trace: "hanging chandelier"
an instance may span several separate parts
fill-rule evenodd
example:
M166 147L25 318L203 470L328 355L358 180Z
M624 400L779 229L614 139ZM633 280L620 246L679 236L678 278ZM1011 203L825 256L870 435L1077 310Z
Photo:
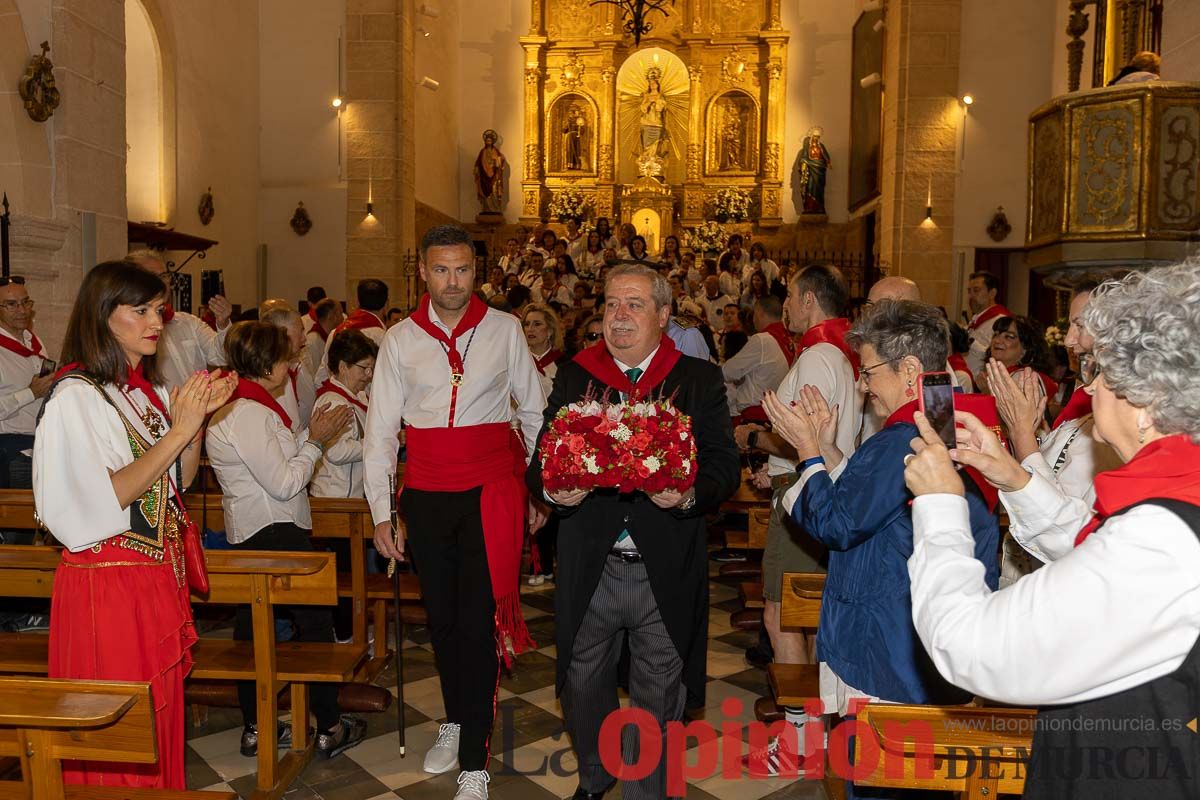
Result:
M647 13L656 11L662 13L664 17L669 15L668 8L673 8L675 0L592 0L591 5L606 4L617 6L620 11L624 20L623 30L634 38L635 46L640 45L640 37L652 30L652 24L646 21Z

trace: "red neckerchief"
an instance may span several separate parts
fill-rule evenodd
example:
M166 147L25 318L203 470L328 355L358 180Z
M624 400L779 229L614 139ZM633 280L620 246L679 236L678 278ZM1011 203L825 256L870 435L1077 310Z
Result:
M318 321L314 321L310 329L313 332L317 333L317 334L323 342L327 341L329 334Z
M472 292L466 311L449 336L432 321L430 310L430 296L426 293L422 298L417 309L410 317L419 327L445 347L451 374L451 394L448 415L448 428L454 426L458 389L465 369L462 357L455 344L461 335L475 327L484 319L488 306Z
M999 304L993 304L972 319L968 326L968 330L974 331L986 322L993 320L999 317L1009 317L1014 316L1010 310Z
M850 328L850 321L845 318L830 318L809 329L801 338L797 352L802 353L810 347L822 342L832 344L839 349L851 364L855 379L858 380L858 372L860 363L858 354L846 344L845 337Z
M317 322L316 305L317 304L313 304L309 309L307 313L308 317L315 323Z
M292 424L290 417L274 398L261 385L245 379L240 379L230 400L247 399L260 404L273 411L279 418L286 429L291 430Z
M545 375L545 368L556 361L563 356L563 352L552 348L541 357L535 359L535 364L540 374Z
M1052 378L1030 367L1032 373L1041 380L1045 394L1048 399L1053 397L1057 393L1058 385ZM1012 374L1019 370L1027 368L1018 364L1017 366L1007 367L1008 373Z
M1094 481L1096 498L1093 517L1078 533L1075 542L1077 547L1110 516L1146 500L1158 498L1176 500L1200 506L1200 446L1192 443L1188 434L1177 434L1148 443L1126 464L1116 469L1098 474Z
M953 395L954 409L971 413L996 434L1003 441L1000 431L1000 422L994 397L988 395L964 393L955 391ZM963 470L971 477L991 511L995 510L998 499L998 490L989 483L976 469L964 465ZM900 422L914 423L914 414L919 408L918 400L912 400L893 412L884 423L884 428Z
M337 328L334 332L339 332L345 330L363 330L375 328L382 329L386 327L374 313L361 309L355 309Z
M794 363L796 356L796 345L793 337L783 324L782 322L774 322L765 327L763 332L772 336L778 344L782 351L789 367Z
M31 342L32 348L26 346L20 341L6 334L0 334L0 348L8 350L22 357L28 358L36 356L42 358L43 345L36 335L31 333Z
M155 390L153 385L145 378L142 364L138 364L137 368L130 367L127 372L126 389L138 389L145 395L147 399L163 416L170 423L170 417L161 398Z
M971 371L964 357L960 354L956 353L951 353L947 360L950 366L957 372L962 372L971 375Z
M681 356L673 340L664 333L661 337L658 349L645 372L641 375L635 387L619 367L603 340L579 352L574 360L596 379L611 388L625 394L632 399L647 396L650 391L664 380Z
M337 384L333 383L332 379L328 379L319 387L316 393L316 397L319 398L325 394L336 394L344 398L354 406L358 408L365 413L367 412L367 405L353 395L348 391Z
M1056 429L1065 423L1086 416L1092 412L1092 398L1083 386L1078 386L1068 401L1063 407L1051 426Z
M172 303L169 302L164 305L162 312L162 320L164 324L169 324L174 317L175 313Z

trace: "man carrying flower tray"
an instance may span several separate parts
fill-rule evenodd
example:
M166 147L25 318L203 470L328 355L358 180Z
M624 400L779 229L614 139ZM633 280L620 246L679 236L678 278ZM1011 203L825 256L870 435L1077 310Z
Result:
M618 709L617 668L623 638L627 632L631 659L629 682L631 705L652 715L664 731L668 721L681 719L685 706L704 704L708 609L708 589L705 514L715 510L739 486L740 470L720 370L709 362L681 355L665 332L670 313L671 290L664 277L642 265L613 268L605 284L604 339L558 369L527 481L534 496L550 500L560 513L559 580L556 601L558 669L557 687L578 761L580 785L575 798L600 798L617 778L602 766L600 732L606 717ZM624 800L648 800L666 797L666 764L662 762L644 779L623 781ZM621 749L625 764L637 763L638 734L635 726L623 727Z

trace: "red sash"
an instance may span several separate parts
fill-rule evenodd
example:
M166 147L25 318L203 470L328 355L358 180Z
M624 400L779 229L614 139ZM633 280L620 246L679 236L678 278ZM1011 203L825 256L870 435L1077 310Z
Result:
M525 524L526 492L524 481L525 463L524 448L508 423L500 422L453 428L406 428L407 459L403 483L405 488L439 492L458 492L481 487L480 508L489 571L495 604L496 643L498 654L508 664L512 663L503 642L509 638L516 654L536 647L527 629L520 610L519 576Z
M291 430L292 422L289 416L279 404L263 387L258 384L243 378L239 380L234 392L231 397L231 401L238 399L247 399L260 404L273 411L282 422L285 428Z
M169 302L164 305L162 312L162 320L164 324L169 324L174 317L175 313L172 303Z
M954 408L959 411L969 412L975 416L998 436L1003 444L1004 439L1001 433L1000 421L994 397L988 395L965 393L955 391L953 395ZM971 478L979 490L990 510L994 512L998 501L998 490L989 483L976 469L964 465L963 469ZM884 428L899 422L914 422L914 413L919 409L918 400L912 400L898 409L884 422Z
M317 322L316 305L317 304L313 304L307 311L307 316L315 323Z
M958 372L963 372L970 376L972 375L970 368L965 359L961 354L955 353L951 353L947 360L952 369Z
M1083 386L1078 386L1074 391L1068 401L1063 407L1051 426L1056 429L1065 423L1086 416L1092 412L1092 398Z
M310 331L317 333L317 334L323 342L327 341L329 334L318 321L314 321L310 329Z
M360 308L355 310L335 329L335 333L345 330L365 330L375 328L383 329L385 326L375 314Z
M432 321L430 314L430 296L426 293L422 298L417 309L410 317L418 326L445 347L450 369L451 394L448 412L448 427L454 426L458 388L461 383L465 368L462 357L455 345L459 337L479 324L485 317L488 306L474 294L471 294L466 311L449 336Z
M860 363L859 356L845 341L845 337L850 328L850 320L843 318L831 318L809 329L801 338L797 353L801 353L818 343L828 343L837 347L845 356L852 366L855 379L857 380Z
M635 387L617 365L605 342L601 341L580 351L574 360L596 379L614 390L624 393L632 399L644 397L664 380L681 356L674 342L664 333L661 337L658 349L645 372L641 375Z
M128 368L126 384L127 389L138 389L146 396L148 400L163 416L169 424L171 419L161 398L155 390L152 384L145 378L142 366L139 362L138 368Z
M42 357L43 349L43 345L36 335L31 333L31 342L32 348L26 347L23 343L8 335L4 334L0 334L0 347L16 354L19 356L27 358L36 356Z
M765 327L764 332L770 334L778 344L782 351L789 367L794 363L796 356L796 346L795 339L781 322L774 322Z
M983 311L973 319L968 326L968 330L974 331L985 323L993 320L999 317L1009 317L1014 316L1012 312L1005 307L999 304L994 304Z
M1097 475L1094 482L1096 498L1093 517L1077 534L1075 545L1079 546L1112 515L1148 499L1157 498L1178 500L1200 506L1200 446L1192 443L1188 434L1177 434L1148 443L1127 463L1119 468Z
M540 374L545 375L545 369L551 364L557 361L564 354L560 351L553 348L539 358L535 359L535 364Z
M335 384L329 379L324 382L316 391L316 397L319 398L325 394L336 394L344 398L350 403L365 413L367 412L367 405L362 402L340 386Z

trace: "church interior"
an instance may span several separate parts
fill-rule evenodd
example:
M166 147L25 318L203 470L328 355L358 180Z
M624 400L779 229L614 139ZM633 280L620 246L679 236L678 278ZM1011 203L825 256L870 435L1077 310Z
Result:
M735 233L781 266L831 262L844 272L855 306L884 275L908 278L954 322L970 319L967 283L974 272L994 274L1004 306L1064 331L1073 280L1176 262L1193 255L1200 213L1200 4L1193 0L212 0L0 0L0 189L3 193L3 275L23 276L36 306L36 332L51 353L59 352L78 288L91 267L145 247L163 254L176 310L200 315L215 279L237 315L278 297L307 312L305 290L318 284L353 307L356 285L382 279L401 318L415 311L425 290L418 269L418 242L431 226L456 222L472 234L478 284L486 281L512 239L521 243L542 231L631 225L656 261L669 237L712 259ZM453 796L455 776L424 774L420 759L446 718L426 618L407 610L401 697L394 662L358 674L368 729L364 743L328 761L278 762L282 783L263 782L264 759L240 756L241 717L220 689L188 706L187 789L256 797L419 800ZM554 582L530 585L521 573L521 605L537 649L520 656L499 682L490 796L518 800L570 797L576 788L575 763L555 693ZM753 721L756 703L779 687L745 655L759 642L762 596L753 575L710 561L707 704L690 719ZM685 795L713 800L793 800L842 796L821 779L729 779L712 766ZM387 651L391 584L358 572L342 588L355 602L353 639L373 654ZM740 495L708 528L712 549L749 548L764 506ZM314 507L314 525L369 527L362 510ZM232 615L197 611L202 637L230 638ZM1153 80L1116 83L1136 56L1157 53ZM395 704L404 706L408 756L398 758ZM17 762L0 722L0 780ZM26 510L0 513L3 529ZM362 533L347 534L362 557Z

